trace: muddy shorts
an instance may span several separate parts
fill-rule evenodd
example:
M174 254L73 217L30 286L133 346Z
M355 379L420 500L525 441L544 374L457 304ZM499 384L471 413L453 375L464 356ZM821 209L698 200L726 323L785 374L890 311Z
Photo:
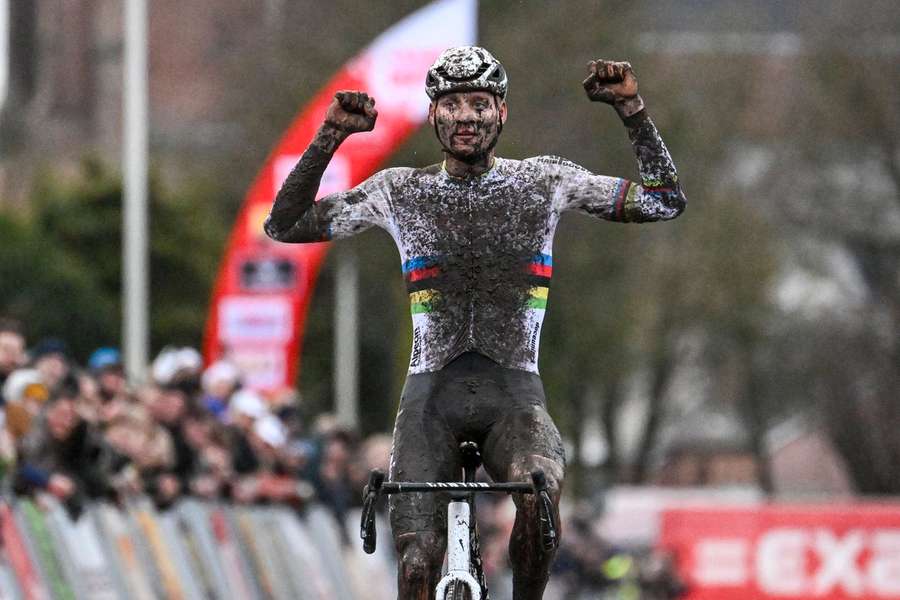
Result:
M537 455L554 461L564 468L565 458L560 434L547 411L542 381L538 375L525 371L505 368L480 354L470 352L462 355L439 371L410 375L405 384L394 429L390 473L390 481L458 481L462 479L458 445L464 441L474 441L480 447L485 470L495 482L507 482L510 466L532 455ZM390 517L395 540L404 533L427 531L445 531L448 495L443 493L405 493L390 496Z

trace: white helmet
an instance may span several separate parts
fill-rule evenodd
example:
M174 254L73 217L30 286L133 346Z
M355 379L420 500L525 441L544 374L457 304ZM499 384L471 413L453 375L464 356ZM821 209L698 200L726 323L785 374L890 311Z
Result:
M481 90L487 91L505 99L508 85L507 74L501 63L483 48L475 46L460 46L443 51L429 69L426 79L426 91L430 99L435 100L440 96L452 92Z

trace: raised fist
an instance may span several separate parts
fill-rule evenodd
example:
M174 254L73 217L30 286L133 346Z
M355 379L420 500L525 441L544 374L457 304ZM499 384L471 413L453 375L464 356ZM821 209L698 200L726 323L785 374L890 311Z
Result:
M326 113L325 122L336 129L348 134L370 131L374 128L378 113L374 106L376 101L363 92L346 90L337 92Z
M637 97L638 91L637 81L631 66L628 62L621 62L609 61L600 59L589 63L589 76L582 82L588 97L591 101L598 101L613 105L624 103Z

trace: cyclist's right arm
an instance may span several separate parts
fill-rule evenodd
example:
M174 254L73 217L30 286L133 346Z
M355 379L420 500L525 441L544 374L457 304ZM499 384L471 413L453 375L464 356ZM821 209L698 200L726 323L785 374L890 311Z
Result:
M284 242L319 242L355 233L381 221L385 215L369 202L363 202L376 187L372 179L349 191L329 195L316 202L315 198L323 175L337 148L350 134L374 129L377 112L374 108L374 100L364 93L343 91L337 93L327 112L325 120L299 161L283 183L264 226L266 234L273 239Z

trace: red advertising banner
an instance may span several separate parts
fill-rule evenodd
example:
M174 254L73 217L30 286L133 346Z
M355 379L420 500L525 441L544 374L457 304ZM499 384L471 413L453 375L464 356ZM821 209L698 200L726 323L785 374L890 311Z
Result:
M261 228L279 188L315 134L336 91L344 89L366 90L376 99L379 116L374 131L352 136L337 151L323 178L318 197L347 189L368 178L427 117L428 100L423 88L426 71L438 54L448 47L474 43L478 0L439 0L420 9L384 32L364 51L345 65L299 114L263 166L248 193L235 224L214 289L204 340L204 353L207 363L226 356L243 371L245 386L265 391L291 386L296 379L301 348L301 337L316 279L326 251L326 244L279 244L268 240Z
M791 600L900 599L900 505L872 504L825 505L767 505L744 508L681 508L664 511L660 547L674 555L680 573L690 587L686 600Z

